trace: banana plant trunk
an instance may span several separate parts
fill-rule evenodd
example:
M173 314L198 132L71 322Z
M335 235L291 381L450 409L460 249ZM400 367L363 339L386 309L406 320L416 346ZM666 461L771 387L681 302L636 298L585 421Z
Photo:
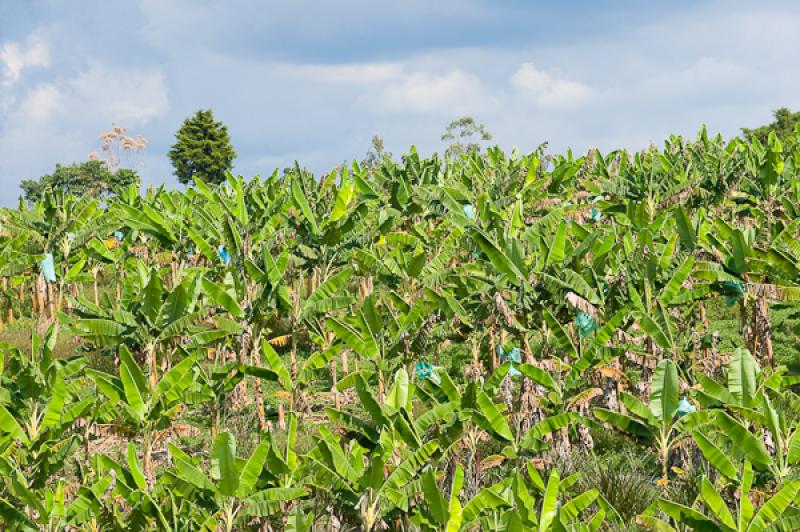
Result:
M282 400L278 405L278 427L281 431L286 429L285 408Z
M337 361L335 357L330 360L331 386L331 390L334 396L335 407L338 411L341 407L341 403L339 395L337 388Z
M378 399L380 404L383 405L385 398L385 381L383 371L380 366L378 369Z
M520 431L525 432L532 426L541 421L546 417L544 412L539 406L538 398L545 394L545 388L541 385L527 378L523 378L521 383L520 392L520 404L518 418L518 424ZM534 360L532 352L527 336L523 335L521 339L523 348L523 362L526 364L533 364Z
M155 346L156 345L150 344L145 347L145 364L149 370L149 374L150 386L154 390L158 382L158 369L156 357Z
M247 377L243 377L237 384L232 393L232 401L235 408L240 409L244 407L248 401L247 386ZM236 361L242 364L246 364L250 352L251 340L251 336L249 332L245 332L240 336L238 353L235 357Z
M35 318L38 311L38 277L34 277L31 287L31 317ZM24 296L20 298L21 303L24 303Z
M37 301L38 312L41 314L45 314L46 310L46 300L45 302L46 294L46 285L43 274L41 273L37 276L36 283L35 288L34 288Z
M297 346L295 328L293 323L292 327L291 338L290 361L290 372L293 383L294 381L295 383L298 375Z
M49 311L49 318L55 319L56 303L56 296L54 287L52 283L46 283Z
M210 415L210 437L211 441L214 441L219 433L220 423L220 410L219 406L216 402L212 405L212 409Z
M63 284L59 283L59 284L56 297L56 309L60 312L63 307L64 288Z
M619 386L618 382L622 375L623 374L619 360L615 358L609 365L608 375L604 375L602 387L603 393L603 402L607 408L614 411L618 411L619 405Z
M773 351L772 332L769 317L769 308L766 296L761 293L752 298L747 296L739 302L741 327L744 344L763 366L773 366Z
M495 337L496 333L495 327L496 326L492 325L489 336L489 343L490 371L493 372L499 365L496 353L496 349L497 349Z
M11 303L12 299L11 297L8 298L7 321L8 325L13 323L13 307ZM3 290L5 294L8 289L8 278L3 278ZM19 292L22 294L22 291Z
M94 304L99 307L99 293L98 288L97 271L93 269L92 271L93 277L93 286ZM119 301L119 292L117 295Z
M577 426L578 439L580 444L584 451L592 451L594 448L594 443L591 431L586 425L579 423ZM590 413L588 404L584 404L579 407L579 414L587 418L588 418Z
M769 317L769 310L767 298L761 294L755 303L754 316L755 325L754 326L759 357L763 365L772 367L774 363L772 333Z
M7 279L3 278L2 288L3 290L3 299L5 299L5 295L7 290ZM1 313L0 316L0 326L1 324L2 326L4 317ZM10 309L10 305L9 303L9 307Z
M25 283L23 279L19 286L19 301L21 309L24 308L25 292ZM14 316L13 315L13 309L11 305L9 305L8 314L8 324L13 323Z
M152 432L149 427L145 432L143 440L143 470L146 481L151 490L155 483L155 468L152 453Z
M259 426L259 434L260 434L267 429L267 423L264 403L263 386L261 379L255 378L253 381L253 386L256 404L256 410ZM254 367L259 365L259 351L260 341L264 341L259 338L253 345L253 349L251 351L251 363Z
M749 303L746 297L739 301L740 319L742 337L745 345L751 352L755 357L756 355L754 337L754 332L752 326L752 322L748 310Z

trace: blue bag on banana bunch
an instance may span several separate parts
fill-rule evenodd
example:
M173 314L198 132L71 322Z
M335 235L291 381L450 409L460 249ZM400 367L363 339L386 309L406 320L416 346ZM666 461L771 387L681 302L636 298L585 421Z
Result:
M463 209L464 215L471 219L475 219L475 208L470 204L464 204Z
M696 412L696 407L690 403L684 395L679 402L677 413L677 417L682 417L688 414Z
M603 200L603 196L597 196L592 200L591 219L594 222L599 222L602 217L602 213L594 206L596 202Z
M506 353L504 348L502 345L498 345L495 350L500 359L501 363L510 362L510 366L508 374L513 377L521 375L521 373L514 367L514 363L521 363L521 356L519 348L514 347L510 349L508 353Z
M591 315L585 312L578 312L575 324L580 338L586 338L597 328L597 324L594 320Z
M744 298L744 288L742 283L734 281L722 281L722 292L725 297L725 302L727 306L732 306Z
M230 264L231 260L230 256L226 249L223 245L219 245L217 249L218 252L221 259L222 260L224 265L226 266Z
M422 381L429 379L434 383L438 385L441 381L436 371L435 367L431 364L427 363L423 361L417 361L415 368L416 377Z
M40 269L46 281L52 283L56 281L56 277L55 272L53 255L51 253L47 253L44 259L39 262Z

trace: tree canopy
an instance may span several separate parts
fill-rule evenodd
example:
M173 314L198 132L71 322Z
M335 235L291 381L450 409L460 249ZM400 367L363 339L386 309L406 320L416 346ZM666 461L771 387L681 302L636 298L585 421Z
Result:
M365 155L365 158L362 160L361 165L368 168L378 168L385 158L391 159L392 153L385 150L384 142L382 136L375 134L372 139L370 148Z
M169 152L169 157L175 169L174 173L181 184L190 184L197 178L206 183L217 184L225 180L227 172L231 171L236 154L230 140L227 128L223 123L215 120L212 111L208 110L199 110L191 117L186 119L176 135L177 140Z
M33 203L41 199L43 192L48 188L57 191L63 191L78 196L107 197L116 193L132 184L138 185L140 181L139 176L135 170L123 168L113 172L101 160L91 160L86 162L63 165L57 164L54 173L41 176L38 180L23 180L20 184L26 200Z
M465 116L450 122L440 140L451 142L446 151L447 154L453 156L459 156L464 153L470 153L474 151L480 151L480 141L488 141L492 139L492 135L487 129L485 125L476 121L473 117Z
M800 123L800 112L791 112L786 106L773 111L774 122L752 129L742 128L743 135L749 141L757 139L762 143L766 143L770 132L774 132L781 139L786 139L792 135Z

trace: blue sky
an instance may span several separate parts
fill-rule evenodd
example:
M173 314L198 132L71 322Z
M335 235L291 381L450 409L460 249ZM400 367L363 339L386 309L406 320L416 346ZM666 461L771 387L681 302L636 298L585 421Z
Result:
M380 0L254 1L131 0L127 2L0 0L0 205L13 205L19 193L18 182L52 171L56 164L86 160L88 153L99 150L98 135L114 121L151 140L149 146L132 162L147 184L176 183L166 154L183 119L199 108L211 108L228 126L238 156L234 171L248 177L288 166L295 160L320 173L344 161L363 157L373 134L381 134L389 150L399 155L414 143L424 154L444 149L440 136L449 120L468 114L485 123L500 146L527 151L548 140L553 150L627 147L635 150L674 133L694 135L701 123L727 136L770 120L770 111L782 105L800 109L800 61L795 57L800 44L800 3L767 1L533 2L454 0L389 2Z

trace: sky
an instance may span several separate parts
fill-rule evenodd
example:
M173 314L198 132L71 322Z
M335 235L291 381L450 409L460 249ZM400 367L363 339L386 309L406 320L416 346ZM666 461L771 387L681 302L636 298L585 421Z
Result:
M376 133L396 156L415 145L424 155L445 150L442 133L449 122L466 114L485 124L499 146L528 152L547 140L551 151L624 148L639 149L675 134L694 135L702 123L727 137L768 122L777 107L800 108L800 3L793 1L585 1L555 2L483 0L283 0L163 0L95 1L0 0L0 207L16 204L20 181L51 173L57 163L81 162L100 149L99 135L115 122L150 140L146 149L127 163L139 171L144 184L178 186L166 155L183 120L199 109L210 108L227 126L238 155L233 171L248 178L292 165L294 161L318 173L345 162L363 157Z

